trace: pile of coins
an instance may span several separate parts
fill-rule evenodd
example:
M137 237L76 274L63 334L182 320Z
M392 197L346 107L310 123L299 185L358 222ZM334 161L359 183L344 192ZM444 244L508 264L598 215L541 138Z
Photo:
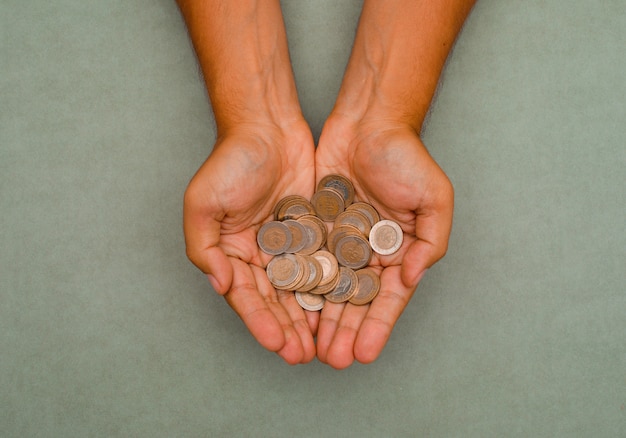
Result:
M263 224L257 235L257 242L261 250L273 256L266 269L269 280L276 289L294 291L298 303L306 310L322 310L325 301L336 303L349 302L361 306L372 301L379 292L380 280L376 271L367 267L374 251L382 256L392 254L400 248L403 238L402 230L398 224L389 220L382 220L374 207L364 202L354 202L355 191L351 182L344 176L335 174L323 177L310 201L299 195L286 196L277 203L274 210L274 220ZM333 229L329 232L325 222L333 222Z

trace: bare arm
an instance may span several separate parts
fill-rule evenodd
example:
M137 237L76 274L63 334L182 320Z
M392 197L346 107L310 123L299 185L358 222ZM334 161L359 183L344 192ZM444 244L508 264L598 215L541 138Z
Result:
M335 107L333 112L356 120L385 118L410 125L419 132L436 90L440 75L455 39L476 0L397 0L387 1L365 0L352 53Z
M314 181L314 145L309 129L301 114L291 68L280 6L278 0L178 0L203 72L217 125L218 138L211 154L192 179L185 194L183 221L188 257L208 278L216 291L223 295L262 346L277 353L288 363L308 362L316 355L312 332L317 328L318 313L304 313L291 294L275 290L270 284L264 269L270 257L258 251L256 234L261 224L270 219L273 206L282 197L290 193L311 197Z
M445 174L428 153L418 135L437 86L438 80L454 40L473 4L474 0L393 0L385 1L365 0L353 49L335 106L323 129L316 155L316 171L318 179L329 173L342 173L353 180L358 198L374 205L383 217L397 221L404 230L404 243L398 253L390 256L374 256L371 264L381 275L381 291L370 305L335 304L324 306L320 320L317 341L318 359L337 368L344 368L356 360L367 363L376 359L384 347L398 318L406 306L423 274L446 253L452 223L453 201L453 188Z
M291 67L285 31L279 2L274 0L239 0L235 1L213 0L177 0L185 19L204 77L214 111L219 134L242 123L261 120L280 125L302 118Z

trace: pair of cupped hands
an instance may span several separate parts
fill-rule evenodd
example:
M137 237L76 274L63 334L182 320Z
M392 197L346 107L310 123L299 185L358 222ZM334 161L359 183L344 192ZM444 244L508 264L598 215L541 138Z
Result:
M184 196L184 229L188 257L208 278L214 289L223 296L263 347L276 353L289 364L307 363L315 358L337 369L346 368L356 360L362 363L372 362L379 356L390 336L393 328L426 270L445 255L452 222L453 190L449 180L427 151L415 129L409 125L384 119L358 120L341 115L330 117L325 124L316 149L308 124L303 118L278 123L259 122L241 123L219 135L211 154L192 179ZM381 290L372 303L363 306L327 302L322 311L313 312L302 310L292 292L276 290L270 283L264 269L271 258L257 247L256 235L262 224L272 219L274 205L284 196L298 194L310 199L319 180L330 173L345 175L355 184L356 200L371 203L384 218L396 221L404 230L404 241L400 251L388 256L374 255L370 264L381 276Z

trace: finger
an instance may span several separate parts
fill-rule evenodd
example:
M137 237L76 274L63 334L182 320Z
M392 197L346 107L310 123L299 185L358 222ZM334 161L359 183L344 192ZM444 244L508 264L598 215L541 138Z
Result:
M305 311L305 314L307 322L309 326L309 328L313 337L317 336L318 329L320 317L320 312L318 311Z
M262 268L255 266L250 266L255 277L259 291L263 298L266 302L269 309L273 314L282 329L285 342L282 348L276 351L279 356L289 364L294 365L302 362L305 354L303 345L299 334L289 314L281 302L281 295L286 294L291 292L276 291L269 281L265 272Z
M354 362L355 358L354 351L355 343L359 329L368 311L369 305L359 306L348 303L344 309L329 347L326 359L328 364L337 369L343 369L349 367Z
M400 266L392 266L384 269L381 275L381 289L378 295L372 302L359 330L355 343L354 352L356 360L362 363L369 363L374 361L380 354L387 342L398 319L408 303L415 289L405 286L400 278Z
M452 224L453 206L453 192L450 184L448 193L442 193L438 195L437 205L417 212L416 217L415 232L417 240L409 246L402 262L402 281L406 287L415 288L425 271L443 257L447 251Z
M278 301L280 303L287 313L292 322L294 328L299 337L303 352L300 363L309 363L315 356L316 352L314 340L306 318L305 313L296 300L293 292L289 291L277 291Z
M317 356L320 361L324 363L327 363L328 350L331 344L335 332L342 314L345 304L337 304L326 301L320 315L317 337Z
M233 279L233 269L229 259L221 248L217 247L220 240L220 222L215 219L213 214L208 208L199 206L199 196L196 192L195 186L190 185L185 194L183 214L183 223L187 256L200 270L206 274L216 292L223 295L230 289Z
M231 289L225 294L225 299L240 317L256 340L265 348L271 351L277 352L285 347L286 341L282 325L268 305L266 301L259 291L255 277L249 264L237 259L230 258L234 273Z

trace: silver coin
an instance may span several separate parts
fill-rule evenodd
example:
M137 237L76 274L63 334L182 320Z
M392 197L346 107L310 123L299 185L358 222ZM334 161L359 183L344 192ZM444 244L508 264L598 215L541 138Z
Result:
M381 220L374 225L371 230L369 236L369 241L372 248L375 252L381 255L389 255L398 251L402 244L403 240L403 233L401 227L396 222L389 220Z
M325 299L322 295L317 295L306 292L295 291L295 297L300 306L304 309L310 311L316 311L320 310L324 307Z

